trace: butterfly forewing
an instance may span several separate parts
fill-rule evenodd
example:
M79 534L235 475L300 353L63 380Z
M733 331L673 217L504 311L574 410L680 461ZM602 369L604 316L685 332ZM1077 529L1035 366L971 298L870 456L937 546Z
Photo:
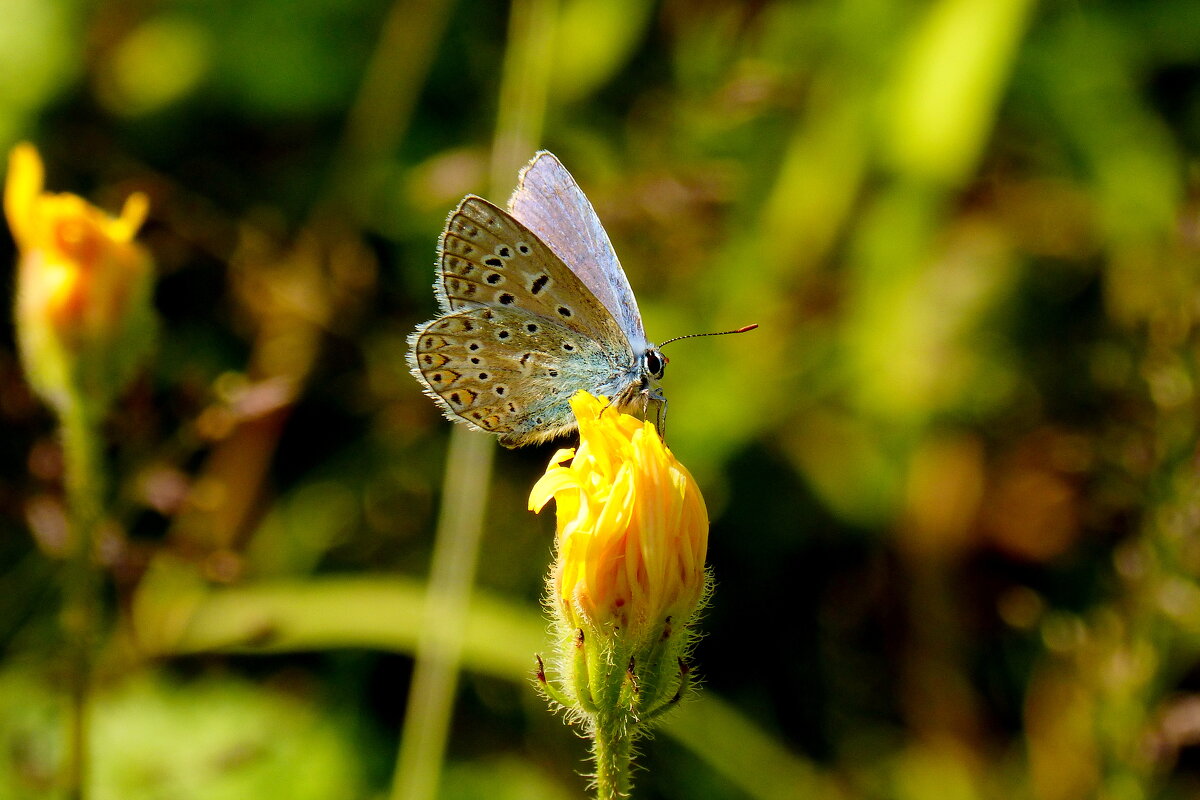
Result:
M479 197L467 196L451 216L442 238L438 292L444 308L452 311L471 306L484 305L522 309L554 321L569 329L588 336L608 346L615 358L633 357L615 321L595 296L555 254L532 232L506 212Z
M553 154L541 150L520 174L517 187L509 201L509 209L514 217L546 243L608 310L635 352L639 352L646 347L646 338L635 298L607 234L591 204L571 175Z

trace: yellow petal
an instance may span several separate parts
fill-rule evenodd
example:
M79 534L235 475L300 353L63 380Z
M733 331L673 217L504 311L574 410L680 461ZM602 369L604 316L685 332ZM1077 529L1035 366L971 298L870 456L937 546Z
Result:
M34 232L34 209L44 185L44 169L40 158L34 146L26 142L22 142L13 147L9 156L9 165L4 198L5 211L14 240L21 246L27 246Z
M567 468L552 466L535 484L531 491L529 499L529 510L539 513L546 504L560 492L579 488L576 476Z
M122 241L131 241L145 220L149 209L149 199L143 192L133 192L126 200L120 215L112 224L110 232L114 239Z

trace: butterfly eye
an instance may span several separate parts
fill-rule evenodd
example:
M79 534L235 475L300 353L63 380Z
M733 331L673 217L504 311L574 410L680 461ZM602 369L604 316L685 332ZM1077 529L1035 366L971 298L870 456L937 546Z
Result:
M645 371L656 379L662 378L665 370L665 358L655 350L651 349L646 351L643 357L643 367Z

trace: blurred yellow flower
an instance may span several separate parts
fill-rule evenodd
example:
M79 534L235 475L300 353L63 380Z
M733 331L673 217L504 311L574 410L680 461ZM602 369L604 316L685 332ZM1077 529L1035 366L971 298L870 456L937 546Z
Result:
M648 637L658 640L674 624L684 626L696 611L705 593L708 517L703 499L695 480L659 438L653 424L619 412L602 399L581 391L570 402L579 425L580 447L558 451L543 477L532 487L530 509L539 512L552 497L557 503L557 560L550 579L552 600L571 629L603 630L611 635L617 631L634 648Z
M105 397L120 388L132 366L150 345L154 326L149 304L150 257L133 239L148 211L146 195L134 193L127 200L119 217L112 217L74 194L53 194L44 191L44 169L36 148L23 142L11 150L4 198L5 212L19 252L16 310L17 330L26 371L33 386L55 405L60 405L66 393L98 392Z

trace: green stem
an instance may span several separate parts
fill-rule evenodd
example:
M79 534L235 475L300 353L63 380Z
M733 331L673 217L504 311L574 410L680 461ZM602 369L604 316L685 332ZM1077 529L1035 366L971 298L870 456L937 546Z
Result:
M95 532L101 517L103 486L97 422L88 411L86 402L77 400L61 411L61 426L65 464L65 484L71 535L71 550L64 575L65 579L62 623L69 660L69 691L71 704L66 767L68 797L78 800L87 796L89 708L92 661L98 634L99 598L99 576L92 563Z
M596 800L615 800L628 797L631 789L632 727L633 722L626 714L620 713L596 715L592 741L592 748L596 769Z
M494 446L490 437L457 426L452 433L444 483L443 500L425 601L425 623L415 652L416 660L398 751L391 795L392 800L420 800L437 797L456 691L467 616L483 529Z
M439 522L428 594L427 630L419 647L391 793L392 800L423 800L437 795L457 680L465 614L470 597L484 518L484 503L491 476L492 440L456 426L447 463L442 518ZM492 157L492 195L499 197L508 194L518 168L538 146L544 109L557 0L514 0L510 12L510 36L502 72L500 110Z

